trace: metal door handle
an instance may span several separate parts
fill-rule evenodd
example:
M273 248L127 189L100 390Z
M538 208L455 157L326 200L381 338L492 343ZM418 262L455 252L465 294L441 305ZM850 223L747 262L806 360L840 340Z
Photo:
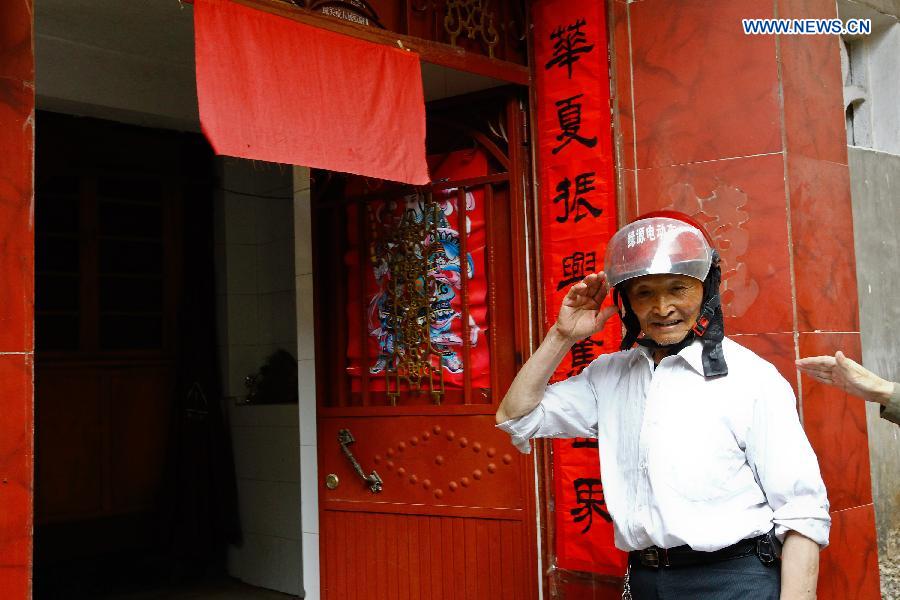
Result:
M378 493L382 491L382 487L383 481L374 469L371 474L367 476L358 462L347 446L356 442L349 429L341 429L338 433L338 441L341 447L343 453L351 463L352 467L368 486L372 493Z

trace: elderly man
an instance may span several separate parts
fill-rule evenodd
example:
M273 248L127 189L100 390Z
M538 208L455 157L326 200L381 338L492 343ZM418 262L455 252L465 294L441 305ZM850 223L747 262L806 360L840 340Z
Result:
M684 215L670 212L650 214L626 226L613 237L608 247L605 273L592 274L568 290L555 324L512 383L497 412L498 425L521 451L530 452L529 439L539 437L598 437L605 499L614 522L616 546L630 553L624 591L633 598L740 599L815 598L819 549L827 545L830 522L826 494L815 456L799 423L793 391L772 365L726 337L719 296L719 258L703 228ZM548 379L575 342L597 333L619 311L626 329L621 352L600 356L578 375L547 387ZM615 306L600 306L612 287Z

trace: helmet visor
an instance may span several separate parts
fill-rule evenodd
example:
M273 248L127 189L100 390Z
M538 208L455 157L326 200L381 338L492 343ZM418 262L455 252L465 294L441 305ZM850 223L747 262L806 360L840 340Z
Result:
M633 222L620 229L609 242L605 259L605 271L610 285L614 286L626 280L647 275L662 274L676 274L688 276L704 281L709 271L712 260L712 251L702 232L693 226L676 219L664 217L653 217Z

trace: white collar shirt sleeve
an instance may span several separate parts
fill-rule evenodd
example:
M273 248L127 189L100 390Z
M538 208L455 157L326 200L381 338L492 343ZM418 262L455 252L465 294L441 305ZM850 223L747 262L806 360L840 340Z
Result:
M829 505L817 461L798 419L793 391L772 365L726 337L722 345L729 368L728 376L707 380L704 376L699 341L674 356L664 358L655 369L648 352L642 348L601 356L579 375L548 387L542 403L531 413L498 425L522 452L530 451L529 440L538 437L598 437L604 496L614 521L616 544L621 550L639 550L653 545L668 548L686 544L697 550L713 551L774 529L780 539L791 529L826 547L830 526Z

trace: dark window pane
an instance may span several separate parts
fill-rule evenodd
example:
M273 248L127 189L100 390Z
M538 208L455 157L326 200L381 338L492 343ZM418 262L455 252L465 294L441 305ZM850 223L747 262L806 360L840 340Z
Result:
M78 234L79 229L79 206L77 197L65 197L50 195L37 195L35 205L36 232L44 233Z
M155 179L101 176L97 181L97 195L102 198L111 198L141 202L159 204L162 191L161 181Z
M35 271L47 271L77 273L79 269L79 245L77 239L43 236L38 235L35 245Z
M102 277L100 281L99 298L101 311L162 311L163 297L163 285L161 280L157 278L150 279L130 277Z
M40 195L47 194L75 196L79 194L80 183L79 176L75 175L56 175L48 177L38 177L36 181L36 194ZM41 165L36 165L39 170Z
M100 345L102 350L157 349L162 347L162 317L157 315L145 316L119 315L102 315L100 319Z
M111 273L123 273L162 274L163 254L162 247L159 243L147 242L137 242L117 240L102 240L100 244L100 274Z
M79 280L77 276L65 275L54 275L37 273L35 279L35 309L68 310L78 311L79 306Z
M101 236L116 236L154 238L159 238L162 234L162 215L160 206L130 204L106 201L100 203L100 218L99 231Z
M37 313L35 319L36 351L45 351L77 350L79 343L79 320L77 315L44 315Z

